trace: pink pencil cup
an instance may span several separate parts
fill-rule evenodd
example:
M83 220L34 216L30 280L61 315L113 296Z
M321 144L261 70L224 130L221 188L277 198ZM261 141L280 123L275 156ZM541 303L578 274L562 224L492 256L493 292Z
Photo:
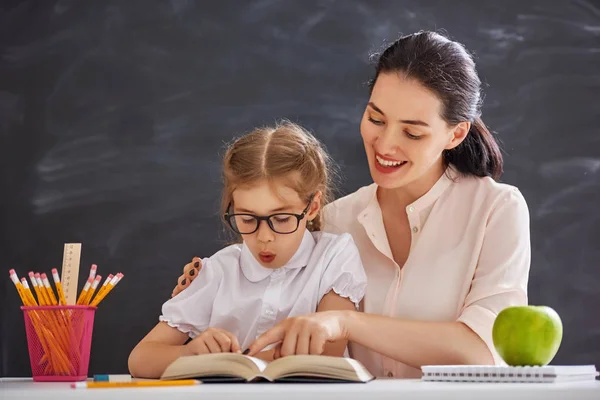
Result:
M84 305L73 305L71 306L21 306L24 316L27 340L33 380L49 382L82 381L87 379L94 319L96 307Z

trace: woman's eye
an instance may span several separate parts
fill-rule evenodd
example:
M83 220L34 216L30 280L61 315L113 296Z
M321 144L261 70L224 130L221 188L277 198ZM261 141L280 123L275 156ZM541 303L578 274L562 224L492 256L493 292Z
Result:
M375 119L369 115L368 120L375 125L383 125L383 121Z
M421 136L414 135L407 131L405 131L406 136L410 139L417 140L421 138Z
M253 218L242 218L242 222L245 224L251 224L255 223L255 219Z
M291 217L287 216L288 217L275 217L276 222L279 223L285 223L289 221Z

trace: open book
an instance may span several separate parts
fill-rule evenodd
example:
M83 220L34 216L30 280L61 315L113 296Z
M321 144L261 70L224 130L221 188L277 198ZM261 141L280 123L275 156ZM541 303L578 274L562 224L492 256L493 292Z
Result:
M220 353L180 357L168 366L161 377L162 380L195 378L207 382L254 382L259 381L286 382L367 382L375 378L360 362L350 358L310 355L299 355L283 357L269 363L253 357L235 353Z

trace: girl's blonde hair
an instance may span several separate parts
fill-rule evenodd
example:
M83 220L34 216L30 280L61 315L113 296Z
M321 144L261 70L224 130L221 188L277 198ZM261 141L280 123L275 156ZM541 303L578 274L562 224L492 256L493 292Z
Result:
M221 205L221 216L227 212L227 208L232 202L232 194L237 187L246 187L262 180L272 182L283 178L288 186L295 190L303 201L308 202L312 195L318 191L322 192L320 203L321 208L333 199L333 191L334 165L324 147L316 138L305 129L294 123L287 121L281 121L274 126L258 128L230 143L225 154L223 162L223 172L224 186ZM321 213L319 213L308 227L311 232L321 230L322 226Z

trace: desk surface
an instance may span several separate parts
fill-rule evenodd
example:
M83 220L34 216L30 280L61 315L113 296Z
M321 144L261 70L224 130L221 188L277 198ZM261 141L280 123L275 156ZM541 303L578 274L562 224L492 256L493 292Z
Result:
M1 400L22 399L40 399L61 400L74 398L85 399L142 399L146 400L163 399L170 395L175 399L190 399L197 400L242 398L246 400L288 400L309 398L313 400L334 400L341 395L344 400L363 399L391 399L398 400L421 399L452 399L461 400L482 398L487 400L502 399L518 400L583 399L600 399L600 381L567 382L561 383L467 383L425 382L418 380L404 380L380 379L364 384L274 384L270 383L250 384L204 384L188 387L166 387L114 389L71 389L68 383L36 383L29 379L1 378L0 383L0 396Z

